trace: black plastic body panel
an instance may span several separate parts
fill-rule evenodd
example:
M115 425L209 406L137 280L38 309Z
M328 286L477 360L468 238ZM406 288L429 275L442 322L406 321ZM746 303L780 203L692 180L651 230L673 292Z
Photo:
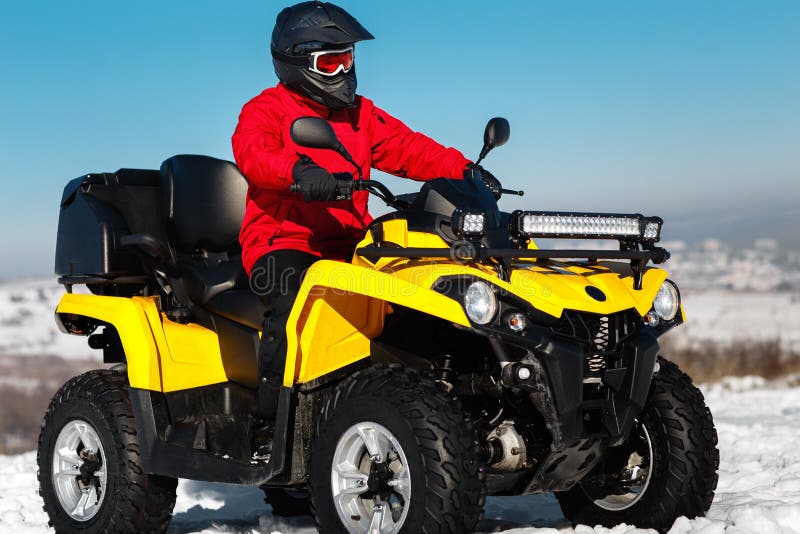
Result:
M218 335L223 366L227 377L231 381L253 389L257 388L258 376L258 352L260 340L257 331L253 329L216 314L212 313L211 318L214 328Z
M266 484L277 485L292 484L291 467L293 454L291 429L295 427L295 412L298 394L292 388L282 388L280 393L272 457L268 463L255 465L243 458L226 457L209 449L214 439L204 442L196 437L212 428L206 421L210 410L223 412L212 416L225 416L224 410L230 410L231 415L242 409L241 401L224 402L224 392L243 392L234 387L225 384L204 388L198 388L177 393L164 394L149 390L130 388L130 394L142 456L142 467L146 472L171 477L254 486ZM227 429L231 435L226 438L228 442L241 442L240 448L249 447L250 436L235 426ZM208 401L208 395L213 396L223 393L222 402ZM189 429L194 429L194 439L188 439ZM213 388L220 389L214 393Z
M528 352L520 362L508 362L503 369L502 384L529 392L531 401L544 420L552 439L549 451L535 470L515 483L514 488L502 490L511 494L552 492L567 490L584 477L601 458L606 447L617 445L626 439L637 417L644 407L652 380L658 351L657 332L646 326L624 336L610 336L620 340L605 358L607 365L598 383L587 379L598 380L597 372L587 370L586 359L596 351L586 344L555 333L549 328L534 325L526 330L524 336L511 334L498 328L482 327L477 329L486 335ZM515 366L525 366L531 371L529 380L518 380Z
M480 211L486 214L485 235L476 239L486 248L515 248L516 244L513 240L508 228L510 214L500 212L496 200L490 190L481 180L469 178L461 180L441 178L425 182L419 192L415 194L408 209L387 214L374 220L370 227L371 231L381 235L380 225L386 221L396 219L406 219L409 230L436 233L449 245L461 241L453 230L451 218L456 209Z
M129 233L161 233L159 172L155 171L122 169L116 173L90 174L73 180L65 187L60 207L58 231L56 243L55 270L56 275L78 277L83 276L102 277L129 276L145 273L138 257L130 251L122 249L119 245L119 238Z
M643 327L619 343L614 355L606 358L610 363L604 374L597 394L587 397L584 381L586 374L584 360L591 351L586 345L573 340L561 338L543 327L528 328L524 336L512 335L497 328L481 327L479 331L525 350L532 356L531 366L534 372L529 383L514 385L531 391L532 400L544 417L553 436L553 448L558 449L576 440L597 437L613 444L624 440L645 403L648 394L659 349L656 332L648 327Z

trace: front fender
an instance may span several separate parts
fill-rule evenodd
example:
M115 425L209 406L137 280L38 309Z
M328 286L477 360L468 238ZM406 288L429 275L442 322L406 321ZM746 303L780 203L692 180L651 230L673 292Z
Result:
M283 383L287 387L318 378L370 355L370 340L382 332L384 316L390 312L389 304L395 304L416 310L468 328L469 322L462 307L458 302L430 289L373 269L336 261L320 260L307 271L287 324L287 358Z

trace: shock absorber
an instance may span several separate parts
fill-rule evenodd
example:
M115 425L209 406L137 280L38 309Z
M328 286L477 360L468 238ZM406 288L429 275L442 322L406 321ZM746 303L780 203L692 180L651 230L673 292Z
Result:
M445 388L448 393L453 390L454 385L453 384L454 371L452 367L452 355L446 354L436 360L435 365L435 380Z

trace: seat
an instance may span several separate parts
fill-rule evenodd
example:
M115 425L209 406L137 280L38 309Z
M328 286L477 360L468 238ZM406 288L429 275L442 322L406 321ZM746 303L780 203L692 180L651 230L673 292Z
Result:
M262 300L248 288L237 288L222 292L217 295L208 302L205 307L211 311L236 322L257 330L261 329L262 320L266 307Z
M184 282L188 297L195 303L205 307L216 296L226 291L232 290L238 287L248 288L248 281L239 256L235 256L229 260L221 261L217 264L208 265L204 262L191 263L185 262L179 262L178 267Z
M248 278L242 266L238 234L244 214L248 183L234 163L202 155L176 155L164 161L160 169L162 197L168 238L179 276L187 297L194 304L251 328L260 329L264 306L260 298L250 290Z

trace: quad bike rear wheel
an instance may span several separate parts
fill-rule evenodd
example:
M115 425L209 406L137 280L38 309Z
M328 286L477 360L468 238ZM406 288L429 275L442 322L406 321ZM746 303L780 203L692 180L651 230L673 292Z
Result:
M485 492L476 436L458 401L445 395L434 382L409 369L397 366L375 366L355 374L342 384L326 403L318 419L311 454L310 484L312 511L321 533L456 533L473 531L481 518Z
M177 479L147 474L141 469L140 453L125 375L111 370L94 370L69 380L53 397L42 424L37 457L40 492L50 524L57 532L116 533L165 532L170 520L176 497Z
M691 518L703 515L711 505L718 478L719 453L717 447L717 436L712 417L701 392L692 383L690 378L671 362L659 358L660 369L654 378L645 407L627 440L622 445L608 449L603 461L571 490L556 494L564 515L575 524L613 526L624 523L666 532L680 515Z

